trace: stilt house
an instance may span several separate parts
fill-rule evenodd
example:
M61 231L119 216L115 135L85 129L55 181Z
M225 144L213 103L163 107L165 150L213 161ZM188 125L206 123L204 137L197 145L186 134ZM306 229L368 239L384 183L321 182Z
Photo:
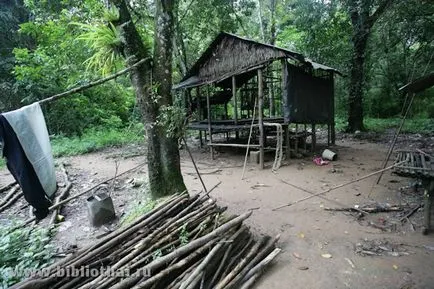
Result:
M243 38L229 33L221 32L209 46L181 81L174 86L174 90L184 90L187 105L191 112L195 112L196 120L190 123L189 128L200 132L201 145L204 134L206 144L211 147L211 155L218 146L247 147L258 150L261 168L264 162L264 152L273 143L285 148L286 155L290 153L291 147L297 149L300 144L299 139L305 139L309 135L314 149L316 140L315 125L326 125L328 129L328 143L335 143L334 106L334 76L337 70L314 62L300 54L289 50ZM290 125L295 126L295 132L289 129Z

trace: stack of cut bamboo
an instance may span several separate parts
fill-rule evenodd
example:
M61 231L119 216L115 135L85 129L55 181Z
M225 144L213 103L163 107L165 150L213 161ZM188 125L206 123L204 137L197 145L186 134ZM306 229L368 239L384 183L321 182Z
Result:
M251 211L239 216L229 216L222 214L225 209L217 206L215 202L206 196L189 197L186 193L174 196L158 207L147 213L130 225L112 233L97 243L85 248L45 269L42 276L34 276L17 284L13 288L123 288L251 288L267 264L279 253L280 249L275 247L278 238L262 237L257 241L242 222L251 215ZM97 272L106 274L94 274Z

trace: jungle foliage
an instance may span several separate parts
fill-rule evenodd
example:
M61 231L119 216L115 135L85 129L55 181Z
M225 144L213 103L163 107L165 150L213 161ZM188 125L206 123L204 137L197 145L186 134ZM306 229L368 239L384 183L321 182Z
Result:
M0 107L4 112L85 83L125 67L120 30L109 23L118 17L117 12L107 7L107 1L99 0L74 1L34 0L1 1L0 24L2 41L0 45ZM351 65L354 51L354 24L351 18L351 12L358 7L373 14L385 0L211 0L178 0L174 9L173 82L177 83L219 31L223 30L298 51L317 61L339 69L346 77L336 77L336 111L340 118L347 119L349 105ZM392 0L369 30L364 58L362 84L363 116L371 118L395 118L400 116L406 96L398 91L399 86L434 70L434 2L425 0ZM121 129L139 120L134 95L130 80L127 76L44 106L50 133L62 136L81 135L90 129ZM150 55L153 43L155 3L149 0L128 1L134 23ZM410 117L415 118L434 118L434 90L430 89L417 96Z

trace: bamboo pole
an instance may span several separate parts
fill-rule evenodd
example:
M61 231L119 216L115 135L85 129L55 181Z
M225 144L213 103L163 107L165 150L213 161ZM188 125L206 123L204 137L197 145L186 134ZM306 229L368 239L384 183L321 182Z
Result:
M9 201L16 193L20 188L19 185L13 185L12 189L9 192L1 201L0 199L0 207L1 207L8 203Z
M249 148L254 147L259 148L260 146L261 145L256 145L248 144L250 145L245 144L241 144L225 143L208 143L209 146L213 146L230 147L237 147L242 148L251 147Z
M218 243L207 255L205 258L199 265L191 274L187 279L187 280L182 283L180 287L180 289L186 289L189 284L193 282L193 281L206 267L211 261L212 259L220 249L222 247L223 243Z
M196 172L202 185L204 190L206 193L208 192L203 180L197 166L192 154L189 148L185 138L186 137L182 136L182 139L186 148L187 151L191 159Z
M406 111L402 119L399 127L395 134L390 147L389 148L387 155L383 163L382 168L384 168L386 167L394 148L398 137L399 136L404 124L411 107L414 99L415 97L415 93L413 93L409 103ZM375 184L379 184L383 175L382 172L378 177L378 178Z
M257 103L257 99L255 98L254 106L253 109L252 120L249 132L248 142L247 144L245 157L243 166L243 170L241 180L245 179L244 178L247 161L249 150L251 145L250 145L253 128L254 124L256 108Z
M288 207L318 196L322 195L329 192L356 182L358 182L365 179L375 175L391 169L396 166L404 162L401 162L380 170L374 172L361 177L357 179L346 182L335 186L323 191L309 196L298 200L294 202L283 205L272 209L272 211L275 211L285 207Z
M3 192L8 190L12 187L18 183L15 181L12 182L0 188L0 192Z
M243 286L239 288L250 288L249 286L253 285L253 284L256 280L257 276L252 280L250 285L246 285L248 281L259 274L261 274L265 267L281 252L281 248L275 248L266 258L261 261L253 268L248 272L243 280L245 282Z
M305 192L311 195L315 195L315 193L310 191L306 189L293 184L282 179L275 177L283 183ZM343 207L345 207L348 206L338 201L331 199L329 199L324 196L319 195L318 197L319 197L322 199L330 202L340 206ZM358 212L364 214L369 214L369 213L363 210L356 208L353 209Z
M65 187L59 195L59 196L56 197L55 201L55 205L59 203L61 201L68 196L70 189L71 191L72 185L72 184L69 179L68 173L65 168L64 164L61 164L61 169L64 176L65 186ZM50 219L50 224L54 224L56 221L57 216L60 212L61 207L59 206L58 208L54 209L53 210L52 215Z

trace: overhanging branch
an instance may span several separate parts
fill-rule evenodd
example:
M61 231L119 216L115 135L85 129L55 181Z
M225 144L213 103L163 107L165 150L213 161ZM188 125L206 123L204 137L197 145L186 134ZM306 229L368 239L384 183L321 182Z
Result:
M82 86L76 87L70 90L52 96L39 101L37 103L41 104L57 100L66 96L68 96L72 94L77 93L90 88L104 83L120 76L128 72L132 69L150 60L151 59L147 58L141 60L130 66L116 73L101 79L94 81Z
M395 0L383 0L375 11L369 18L368 22L370 27L372 27L377 20L383 15L386 10Z

